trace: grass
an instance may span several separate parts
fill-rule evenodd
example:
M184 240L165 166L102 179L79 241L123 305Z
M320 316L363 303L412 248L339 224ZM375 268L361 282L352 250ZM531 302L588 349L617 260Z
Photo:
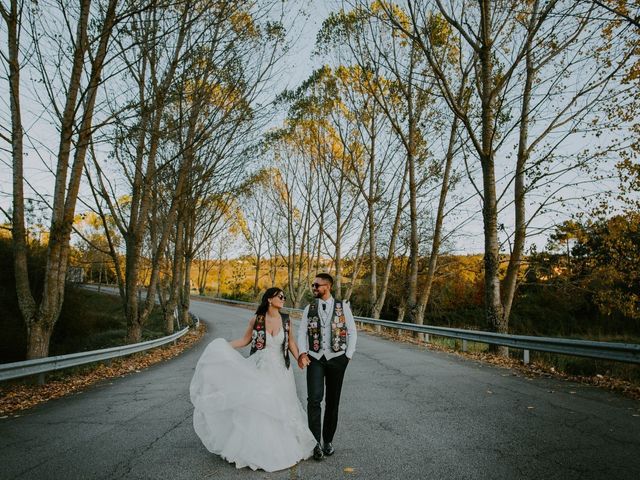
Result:
M52 340L52 348L57 351L51 355L99 349L123 345L125 341L127 327L121 300L119 296L106 294L79 288L69 288L61 316L56 327ZM164 336L164 329L162 313L156 308L152 313L143 331L142 341Z
M120 297L69 286L66 291L62 311L54 329L50 345L50 355L60 355L124 345L127 327ZM0 317L0 328L5 334L0 339L0 362L10 362L24 360L26 349L26 330L23 322L16 309L11 314ZM151 315L143 331L143 341L164 336L163 320L161 312L156 309Z

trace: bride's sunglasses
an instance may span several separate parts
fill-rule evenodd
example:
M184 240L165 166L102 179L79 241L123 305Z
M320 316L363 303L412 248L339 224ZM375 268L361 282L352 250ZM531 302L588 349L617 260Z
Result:
M283 301L287 300L286 299L286 296L284 294L280 293L281 294L276 295L276 297Z

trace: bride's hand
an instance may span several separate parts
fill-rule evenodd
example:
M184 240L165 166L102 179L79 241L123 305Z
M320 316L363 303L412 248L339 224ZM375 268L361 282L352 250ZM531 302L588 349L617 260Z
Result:
M298 365L300 369L304 369L310 362L310 360L308 358L307 354L303 353L304 354L300 354L298 358Z

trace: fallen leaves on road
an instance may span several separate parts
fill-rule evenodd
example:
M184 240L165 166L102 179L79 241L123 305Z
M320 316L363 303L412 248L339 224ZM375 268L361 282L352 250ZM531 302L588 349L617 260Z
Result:
M50 375L54 378L44 385L31 385L18 382L0 386L0 418L6 418L7 414L12 414L52 399L61 397L73 392L79 395L81 389L108 378L119 377L133 373L138 373L143 369L160 362L175 357L195 344L203 337L206 331L205 323L200 323L198 330L192 330L177 340L176 344L170 344L147 351L121 358L113 359L110 364L101 363L79 373Z

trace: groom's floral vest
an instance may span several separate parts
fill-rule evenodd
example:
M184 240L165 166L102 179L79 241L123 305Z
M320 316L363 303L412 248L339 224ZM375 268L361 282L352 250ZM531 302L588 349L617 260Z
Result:
M254 323L251 346L250 355L254 354L256 351L265 349L266 343L266 336L265 315L258 315ZM282 345L282 350L286 366L288 369L290 365L289 350L288 345L290 320L288 314L281 313L282 323L282 327L284 331L284 339Z
M330 338L330 342L331 349L335 352L346 351L347 345L347 334L346 321L343 309L343 301L336 299L334 301L334 310L331 319ZM319 307L319 301L317 298L314 303L310 304L308 314L308 337L309 349L314 352L320 352L322 343L322 330L321 321L318 313Z

